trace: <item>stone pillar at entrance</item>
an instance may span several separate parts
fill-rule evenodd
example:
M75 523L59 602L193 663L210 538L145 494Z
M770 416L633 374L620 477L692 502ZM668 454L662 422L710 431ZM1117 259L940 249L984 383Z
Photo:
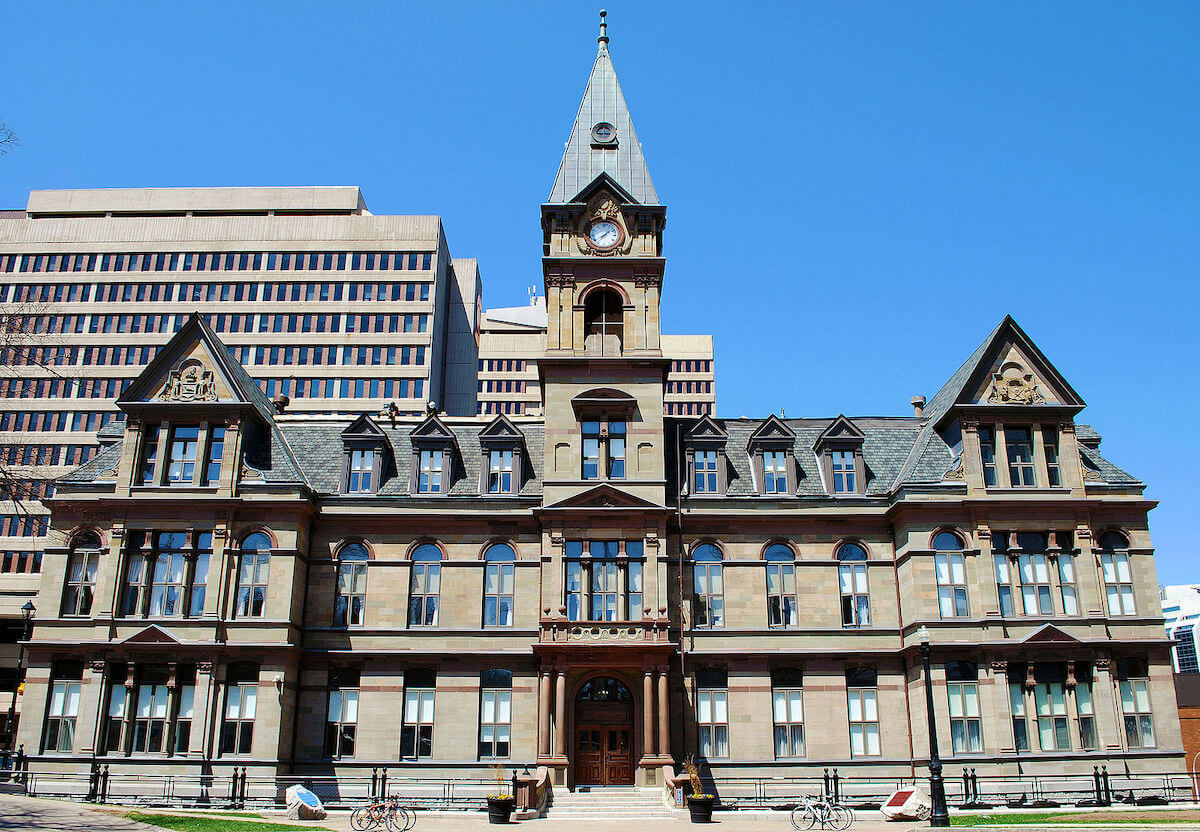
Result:
M654 725L653 721L654 709L654 699L653 670L646 668L643 675L643 755L645 759L655 756L654 739Z
M566 758L567 742L566 706L566 678L564 670L560 669L557 672L555 695L556 712L555 723L555 757Z
M550 752L550 720L551 698L551 681L549 672L544 670L540 673L539 684L539 708L537 746L538 761L549 756Z
M658 670L658 726L659 730L658 753L659 757L670 757L671 753L670 748L669 705L668 668L663 667Z

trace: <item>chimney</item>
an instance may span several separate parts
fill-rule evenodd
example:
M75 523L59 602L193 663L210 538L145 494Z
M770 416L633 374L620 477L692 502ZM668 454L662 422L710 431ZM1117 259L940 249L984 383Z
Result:
M924 407L926 403L926 397L922 395L918 395L911 398L910 403L914 410L914 416L918 418L923 416Z
M271 400L278 414L283 414L290 403L290 399L287 395L278 394Z

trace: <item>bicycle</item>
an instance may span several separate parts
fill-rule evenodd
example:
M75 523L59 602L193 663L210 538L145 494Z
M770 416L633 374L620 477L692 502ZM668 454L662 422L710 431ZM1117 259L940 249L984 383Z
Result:
M815 827L839 831L847 829L853 824L855 818L852 810L824 799L817 799L807 796L803 796L800 804L791 811L790 820L793 827L798 830L809 830Z
M415 810L401 805L398 798L390 798L386 800L375 800L366 806L357 807L351 814L350 821L351 828L357 832L368 832L382 825L390 832L406 832L416 824Z

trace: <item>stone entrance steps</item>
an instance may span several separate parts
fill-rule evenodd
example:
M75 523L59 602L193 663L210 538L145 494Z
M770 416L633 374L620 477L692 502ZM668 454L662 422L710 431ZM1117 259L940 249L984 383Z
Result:
M666 819L677 819L683 816L664 806L661 788L581 786L574 793L560 787L554 791L546 817L557 820L584 819L609 819L627 821Z

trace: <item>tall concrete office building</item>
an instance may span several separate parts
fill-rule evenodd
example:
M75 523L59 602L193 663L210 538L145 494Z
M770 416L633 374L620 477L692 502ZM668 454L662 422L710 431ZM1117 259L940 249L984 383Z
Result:
M276 774L360 777L386 765L395 777L485 777L495 764L533 763L549 771L556 788L621 784L663 788L681 757L697 754L722 797L736 798L753 778L816 775L830 766L869 785L910 777L928 760L926 693L931 693L942 758L992 776L1091 774L1093 766L1159 776L1183 766L1169 643L1162 629L1143 483L1099 453L1100 435L1077 419L1085 401L1016 322L1006 315L927 401L919 396L904 415L734 418L674 414L668 387L682 362L705 359L707 341L676 343L662 333L660 307L672 284L664 254L665 218L603 35L542 220L544 302L487 316L477 360L528 362L482 370L538 384L525 412L380 412L372 400L353 414L280 412L223 342L257 351L257 341L192 315L116 400L125 419L102 428L98 455L60 480L40 582L19 737L35 771L84 772L100 757L116 779L128 773L226 774L242 766L273 796ZM932 654L932 685L921 672L923 638Z

